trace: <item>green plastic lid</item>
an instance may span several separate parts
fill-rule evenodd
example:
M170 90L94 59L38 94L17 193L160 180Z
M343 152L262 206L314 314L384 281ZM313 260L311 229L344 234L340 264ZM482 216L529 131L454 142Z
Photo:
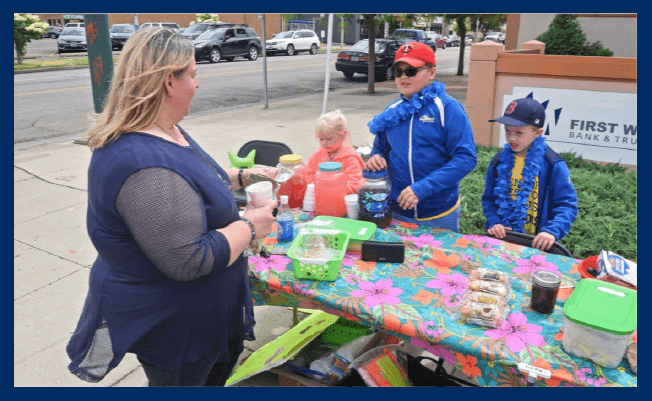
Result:
M618 335L625 335L630 334L637 328L637 291L600 280L587 278L580 281L571 294L563 308L565 316L573 322L598 330Z

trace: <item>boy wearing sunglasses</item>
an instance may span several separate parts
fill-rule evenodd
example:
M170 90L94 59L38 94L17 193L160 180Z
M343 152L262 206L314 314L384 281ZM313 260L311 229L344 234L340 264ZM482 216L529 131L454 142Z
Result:
M403 45L398 49L393 66L396 84L401 96L367 124L375 137L372 153L364 168L374 171L387 168L391 183L393 218L401 221L458 231L460 210L459 181L472 171L477 162L475 146L471 126L465 111L459 102L445 93L444 83L434 81L436 76L435 54L430 47L422 43L412 42Z

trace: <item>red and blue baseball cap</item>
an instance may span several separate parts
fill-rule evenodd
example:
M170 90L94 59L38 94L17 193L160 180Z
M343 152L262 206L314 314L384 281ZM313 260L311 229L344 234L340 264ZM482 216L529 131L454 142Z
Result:
M489 120L489 122L498 122L506 125L515 126L524 126L531 125L541 129L544 125L545 121L545 110L539 102L531 98L524 98L520 99L517 99L511 102L506 109L504 115L501 117L493 120Z
M431 47L423 43L417 42L409 42L400 46L396 53L395 59L393 65L399 62L404 62L413 67L419 68L426 64L436 65L435 54Z

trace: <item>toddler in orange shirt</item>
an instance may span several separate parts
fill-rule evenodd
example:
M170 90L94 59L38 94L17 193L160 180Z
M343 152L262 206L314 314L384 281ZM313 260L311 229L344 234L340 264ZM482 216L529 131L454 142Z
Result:
M320 144L320 148L311 155L302 174L305 178L307 184L314 182L315 175L319 170L319 164L325 162L337 162L342 164L342 170L345 174L347 178L347 184L348 194L355 194L363 184L362 173L364 163L362 159L351 144L351 134L348 128L346 119L339 109L331 112L324 114L318 118L315 129L315 135Z

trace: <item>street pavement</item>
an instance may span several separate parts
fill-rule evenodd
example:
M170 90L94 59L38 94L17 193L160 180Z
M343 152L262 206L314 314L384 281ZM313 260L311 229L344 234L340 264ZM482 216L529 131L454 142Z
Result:
M14 145L14 387L141 387L147 385L147 379L135 356L130 354L98 384L83 382L66 369L69 362L65 348L80 315L87 291L89 272L96 254L86 232L87 184L87 169L92 154L87 147L79 144L80 137L57 138ZM324 98L322 93L269 103L268 109L258 105L185 119L180 125L222 166L229 166L228 151L236 152L247 141L258 139L284 142L306 159L319 148L313 132L314 125L322 110ZM399 95L392 81L375 84L375 94L367 94L366 85L328 92L327 111L339 109L347 118L354 146L372 145L373 136L365 125ZM255 306L257 341L246 343L242 359L288 330L292 324L292 309L270 306ZM436 79L445 83L449 94L466 104L466 76L440 75ZM239 386L277 386L277 377L267 371L244 381Z

